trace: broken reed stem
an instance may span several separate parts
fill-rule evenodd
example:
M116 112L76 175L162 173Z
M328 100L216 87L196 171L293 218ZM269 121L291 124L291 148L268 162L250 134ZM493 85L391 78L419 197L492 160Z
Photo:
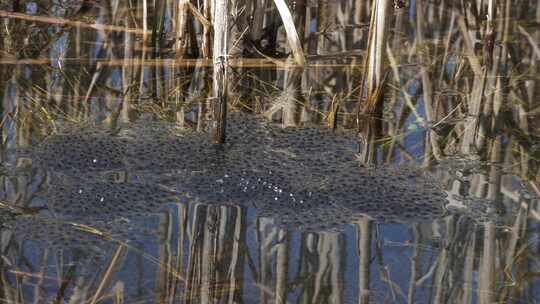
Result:
M305 58L302 46L302 42L297 32L294 20L287 4L284 0L273 0L276 6L280 15L285 29L288 42L294 57L296 63L301 66L305 65Z
M228 64L228 31L229 27L228 0L214 0L214 28L223 30L214 30L213 57L214 66L213 71L213 95L212 106L213 110L212 135L212 140L214 144L221 144L225 143L226 137L226 114L227 110Z

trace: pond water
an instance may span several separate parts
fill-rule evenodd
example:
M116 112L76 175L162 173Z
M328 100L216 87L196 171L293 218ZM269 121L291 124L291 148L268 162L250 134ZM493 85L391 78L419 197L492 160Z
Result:
M298 68L278 56L288 52L284 29L271 24L277 13L269 3L264 19L276 32L274 52L262 55L239 42L231 58L226 144L212 145L212 61L195 58L195 48L204 53L204 22L194 17L188 59L179 58L174 41L178 6L169 0L155 7L144 1L0 1L1 43L0 64L1 131L0 210L0 302L11 303L540 303L540 192L538 160L540 156L538 45L539 30L528 25L538 19L540 8L535 1L521 1L519 7L511 7L508 1L496 4L494 55L486 55L488 40L482 15L487 5L465 0L460 6L411 0L392 13L386 56L384 93L377 111L358 114L366 35L361 26L369 22L369 6L361 1L318 2L304 7L313 20L305 16L307 66ZM147 10L160 38L141 39L142 13ZM242 10L238 10L232 32L239 41L256 34L252 28L244 38ZM239 7L256 10L250 1L233 1ZM264 35L257 44L266 48L273 40ZM157 24L159 8L164 11L161 28ZM326 8L331 19L315 14ZM320 23L328 23L321 35Z

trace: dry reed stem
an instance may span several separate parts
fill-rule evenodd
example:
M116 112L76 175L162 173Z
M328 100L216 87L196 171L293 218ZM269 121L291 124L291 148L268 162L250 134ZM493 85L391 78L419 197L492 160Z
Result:
M228 74L229 64L229 7L228 0L217 0L213 2L214 4L214 26L222 30L214 31L213 44L213 83L212 110L213 114L212 133L212 140L214 144L221 144L225 143L226 137L226 117L228 98L228 86L229 78Z
M184 67L209 67L213 66L213 60L208 58L192 59L179 58L181 59L150 59L134 61L129 64L132 66L146 66L150 67L157 66ZM280 69L299 68L296 63L257 58L229 58L228 67L239 68L273 68ZM39 59L0 59L0 65L50 65L59 61L45 58ZM321 68L326 67L330 68L353 67L362 67L362 64L356 63L319 63L314 62L305 64L304 68ZM125 66L125 59L99 59L92 62L97 63L103 66ZM76 58L65 58L61 60L64 64L92 64L91 60L83 60Z
M523 34L527 39L532 48L532 49L536 55L537 58L540 58L540 49L538 45L538 41L535 41L535 37L534 39L522 26L518 26L518 28L521 34Z
M97 303L107 284L108 284L111 277L112 273L118 262L125 250L125 248L124 244L120 244L117 249L111 260L109 265L106 270L104 275L93 297L89 303L93 304Z
M142 17L143 21L143 40L145 43L148 39L150 33L148 30L148 5L147 0L142 0L143 2L143 13Z
M359 262L358 267L359 279L358 286L360 303L370 303L370 282L371 254L372 232L372 227L371 220L367 219L361 219L356 222L356 235L357 253Z
M184 0L183 3L185 3L192 13L196 18L204 27L208 27L211 28L212 26L211 22L189 1L188 0Z
M212 57L212 51L213 53L212 44L212 30L213 26L203 26L203 30L200 49L203 58L208 58ZM212 20L213 23L214 21L212 2L215 0L204 0L202 4L203 14L208 20Z
M302 46L302 42L299 37L296 28L293 18L287 4L284 0L273 0L278 10L282 20L287 35L287 39L295 60L296 64L303 66L306 62Z
M187 4L189 2L184 0L179 2L176 11L177 11L176 16L175 29L174 29L176 33L175 52L176 57L179 58L184 57L188 41L187 39L188 33L187 24L188 26L188 10L189 8Z
M91 24L79 21L74 21L61 18L50 17L30 15L22 13L8 12L9 11L0 10L0 17L16 19L50 24L63 25L84 28L88 28L100 31L111 32L121 32L144 35L148 35L152 32L139 29L110 25L98 24Z
M472 69L475 74L478 75L482 74L482 68L479 60L474 50L474 44L470 36L464 17L460 16L458 19L458 24L464 41L467 58Z

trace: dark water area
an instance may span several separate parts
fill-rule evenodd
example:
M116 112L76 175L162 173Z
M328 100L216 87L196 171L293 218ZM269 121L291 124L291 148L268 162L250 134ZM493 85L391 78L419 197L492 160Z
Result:
M184 25L181 5L175 1L0 1L0 135L0 303L540 303L540 191L539 67L540 7L536 1L463 1L459 4L413 0L392 2L383 63L384 80L375 98L365 97L370 89L366 55L371 1L296 1L288 3L304 48L306 65L297 66L274 2L233 1L230 50L226 144L213 144L212 130L217 120L213 112L213 62L206 49L208 7L193 0Z

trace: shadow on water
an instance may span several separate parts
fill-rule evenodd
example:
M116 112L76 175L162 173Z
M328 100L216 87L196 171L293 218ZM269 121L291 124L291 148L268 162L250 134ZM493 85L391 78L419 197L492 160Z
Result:
M296 1L290 8L298 28L307 63L301 68L288 59L287 36L272 1L236 1L229 64L227 143L212 145L213 93L209 5L205 3L179 4L175 1L157 1L156 7L144 1L57 1L48 6L38 1L0 1L1 40L0 69L2 164L0 175L0 301L8 303L536 303L540 301L539 258L540 189L538 181L540 146L537 117L539 31L530 25L538 20L538 4L528 0L513 8L510 1L482 3L463 1L459 5L421 1L394 1L386 50L383 82L373 86L364 68L371 8L368 1Z

